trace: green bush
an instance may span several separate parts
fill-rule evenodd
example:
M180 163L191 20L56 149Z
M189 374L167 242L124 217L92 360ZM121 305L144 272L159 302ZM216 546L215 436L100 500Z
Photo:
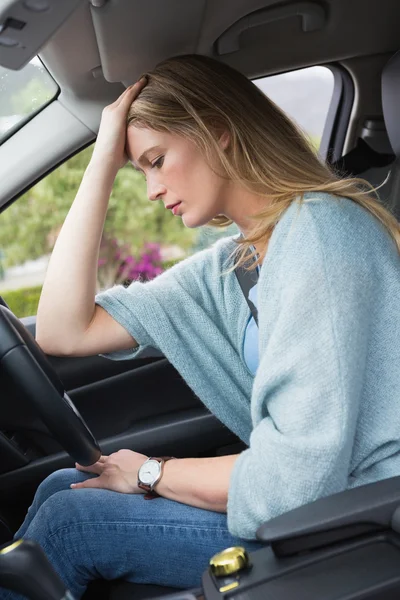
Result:
M36 315L42 286L37 286L36 287L24 288L16 290L2 292L1 294L13 313L19 318Z
M181 262L182 259L171 259L167 261L164 261L162 264L163 270L166 270L178 263Z

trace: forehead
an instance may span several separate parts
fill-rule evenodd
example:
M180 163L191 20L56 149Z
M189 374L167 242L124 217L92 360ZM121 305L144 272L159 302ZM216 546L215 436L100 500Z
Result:
M150 148L154 146L165 144L171 136L169 134L162 132L158 132L154 130L146 128L140 128L133 126L129 126L127 130L127 150L130 161L137 163L140 156Z

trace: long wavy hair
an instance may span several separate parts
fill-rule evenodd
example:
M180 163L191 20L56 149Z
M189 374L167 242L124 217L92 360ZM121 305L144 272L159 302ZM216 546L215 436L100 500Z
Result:
M400 253L400 225L392 213L379 202L372 186L361 178L343 178L320 160L303 132L282 110L241 73L226 65L208 57L197 55L185 55L168 59L157 65L153 71L145 73L149 81L129 110L127 124L183 136L195 144L209 163L210 167L220 175L240 184L248 190L266 199L265 208L251 217L255 222L247 235L236 238L235 263L251 269L262 263L265 251L258 258L251 246L258 243L266 248L274 228L283 214L294 201L302 203L306 192L323 192L350 199L364 207L384 225L394 240ZM233 222L224 215L218 215L207 224L213 227L226 228ZM221 131L227 131L231 139L227 150L221 149L219 142Z

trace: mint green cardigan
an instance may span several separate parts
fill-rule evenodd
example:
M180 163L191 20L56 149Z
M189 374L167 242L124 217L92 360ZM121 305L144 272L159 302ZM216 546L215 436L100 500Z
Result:
M242 538L254 539L258 526L272 517L321 497L349 488L400 474L400 257L394 242L380 222L362 207L350 200L319 193L308 193L302 206L296 201L285 212L274 230L262 268L258 285L259 339L259 367L254 377L248 369L243 358L244 333L250 312L234 273L222 275L228 256L235 247L233 238L221 239L210 248L189 257L148 283L134 282L127 288L116 286L96 296L96 302L124 326L140 345L136 350L112 353L107 357L118 360L136 357L148 347L158 348L178 371L209 410L249 446L239 457L234 466L229 486L227 518L230 532Z

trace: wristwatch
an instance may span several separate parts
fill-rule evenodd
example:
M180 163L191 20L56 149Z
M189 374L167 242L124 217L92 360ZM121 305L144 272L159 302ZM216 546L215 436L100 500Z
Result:
M154 489L155 485L159 482L162 476L163 472L164 463L169 460L175 458L171 456L163 456L161 457L149 457L141 466L138 471L138 481L137 483L138 487L146 491L147 493L144 497L144 499L152 499L160 496Z

